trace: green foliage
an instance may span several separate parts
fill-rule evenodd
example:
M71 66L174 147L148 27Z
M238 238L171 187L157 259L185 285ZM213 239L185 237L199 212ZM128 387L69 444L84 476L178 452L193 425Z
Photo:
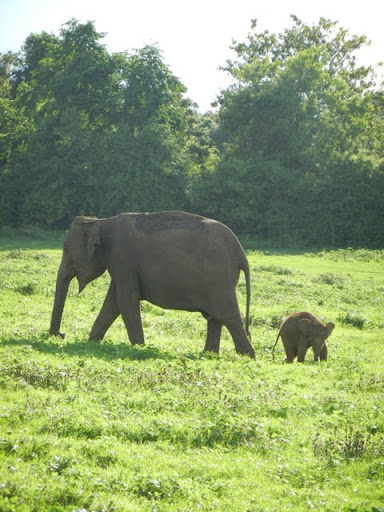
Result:
M352 36L335 22L323 18L310 27L293 15L291 26L279 34L259 33L254 20L247 41L233 44L235 58L225 68L234 84L222 92L217 103L218 111L201 115L186 94L186 88L165 63L159 47L151 45L121 53L110 53L102 42L104 34L98 32L92 22L82 24L72 18L63 26L58 36L45 32L29 35L19 54L0 54L0 215L2 225L66 229L74 216L80 214L108 216L127 211L185 209L222 220L237 231L288 246L381 248L384 241L383 215L384 171L383 87L375 83L375 69L357 65L357 52L368 43L365 36Z
M361 315L353 311L354 312L349 312L345 315L343 316L339 316L338 320L344 324L351 325L360 329L368 325L368 320Z
M367 42L365 37L349 36L348 32L329 20L321 19L318 25L308 26L293 16L293 26L277 35L268 32L258 33L255 20L246 43L233 44L237 60L229 62L226 70L235 80L235 85L223 92L220 99L219 122L228 139L218 165L210 175L203 177L199 188L202 192L197 204L205 211L223 220L242 232L252 233L263 239L276 239L285 244L330 245L362 245L381 246L384 240L381 219L384 213L380 198L383 192L383 126L382 105L375 90L373 68L357 67L355 53Z
M16 110L2 129L11 140L4 155L5 169L0 176L4 189L0 199L0 207L4 223L14 225L29 223L52 227L66 227L76 214L110 215L125 211L180 208L185 204L187 162L188 118L192 113L189 102L184 99L185 88L162 61L161 52L154 46L123 54L110 54L100 41L104 35L97 33L92 23L81 24L72 19L62 29L59 37L33 34L26 40L22 54L22 66L14 72L15 98L1 100L10 104ZM30 129L19 146L13 130L7 129L22 112ZM11 152L11 143L16 146L17 152ZM8 83L12 79L8 71Z
M256 353L256 361L236 355L229 333L224 329L220 356L203 352L206 322L199 314L164 310L143 301L141 311L147 345L140 347L130 345L122 321L116 321L102 343L88 343L87 336L108 288L109 278L104 275L78 295L74 284L70 288L63 319L65 340L48 336L56 276L61 254L53 237L12 237L2 233L0 257L0 326L0 509L8 512L93 510L98 511L264 510L380 510L383 506L384 469L383 358L383 316L384 264L382 251L344 249L309 253L254 249L247 252L252 273L251 334ZM283 365L277 360L284 357L281 342L276 348L278 359L272 362L271 351L283 316L306 309L337 325L329 340L329 362L314 363L309 352L305 364ZM242 313L245 309L245 282L241 280L237 290ZM247 240L251 247L259 246L254 240ZM363 330L357 319L364 320Z

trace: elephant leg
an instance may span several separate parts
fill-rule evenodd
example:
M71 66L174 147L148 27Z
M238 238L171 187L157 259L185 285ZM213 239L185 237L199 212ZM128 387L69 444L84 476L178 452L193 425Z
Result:
M304 363L307 350L308 350L308 346L307 345L303 343L299 343L298 350L298 356L297 358L298 362Z
M253 348L249 341L244 329L234 289L233 292L220 294L216 293L211 296L205 310L208 315L214 319L220 324L226 326L230 333L234 342L237 353L255 358L255 353ZM208 325L208 334L210 334L210 328L214 332L216 337L218 337L218 326L212 323L212 326ZM207 345L209 340L214 339L207 336ZM217 345L217 352L219 348Z
M140 311L140 298L139 293L132 292L132 286L120 285L117 291L117 301L122 318L126 327L129 339L132 344L145 344Z
M326 342L325 342L323 347L320 353L320 360L323 361L327 361L328 355L328 346Z
M297 347L293 343L289 343L283 339L283 343L286 354L286 358L284 360L285 363L293 363L294 360L297 355Z
M206 343L204 349L205 351L209 351L219 353L220 343L220 339L222 328L222 323L213 318L207 318L207 334Z
M255 354L254 350L247 337L239 313L238 317L233 320L229 323L225 324L229 331L233 339L237 353L244 355L248 355L252 358L255 358Z
M94 323L89 337L89 341L93 341L102 340L104 336L108 329L119 315L120 313L117 303L116 298L116 292L114 282L112 281L102 307Z

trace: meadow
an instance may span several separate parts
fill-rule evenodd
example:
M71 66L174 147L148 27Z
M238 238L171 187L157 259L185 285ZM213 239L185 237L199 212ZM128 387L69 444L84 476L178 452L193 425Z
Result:
M313 251L286 251L259 247L255 241L244 240L252 275L251 332L257 360L237 355L228 332L223 330L220 356L203 352L206 323L199 314L163 310L148 303L141 303L146 345L139 347L130 345L121 319L115 322L102 343L88 343L87 337L107 290L109 278L105 274L79 294L73 281L62 318L65 340L48 336L56 274L61 256L62 235L51 236L25 235L18 237L4 233L0 241L0 512L224 511L229 512L320 511L384 512L384 251L346 249ZM337 325L329 340L329 361L316 364L309 350L304 364L283 365L284 351L280 340L274 358L271 351L283 316L303 309ZM242 275L237 289L241 310L245 312L245 283Z

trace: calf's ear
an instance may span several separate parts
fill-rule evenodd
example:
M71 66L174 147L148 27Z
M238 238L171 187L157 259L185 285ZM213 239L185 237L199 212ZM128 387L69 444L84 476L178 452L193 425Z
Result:
M329 322L326 327L327 331L327 338L329 337L332 332L335 327L335 325L331 322Z
M312 322L308 319L301 319L299 320L298 321L298 325L301 331L304 335L304 336L308 336L310 332L312 324Z

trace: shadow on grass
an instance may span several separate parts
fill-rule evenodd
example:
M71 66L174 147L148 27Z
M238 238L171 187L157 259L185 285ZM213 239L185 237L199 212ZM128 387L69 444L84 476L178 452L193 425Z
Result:
M120 359L136 361L141 360L155 359L164 360L174 360L175 356L150 345L133 346L129 343L113 343L109 341L97 342L78 341L68 342L48 336L44 338L6 338L1 341L2 345L24 347L29 347L39 352L47 354L95 358L107 360L115 360Z

